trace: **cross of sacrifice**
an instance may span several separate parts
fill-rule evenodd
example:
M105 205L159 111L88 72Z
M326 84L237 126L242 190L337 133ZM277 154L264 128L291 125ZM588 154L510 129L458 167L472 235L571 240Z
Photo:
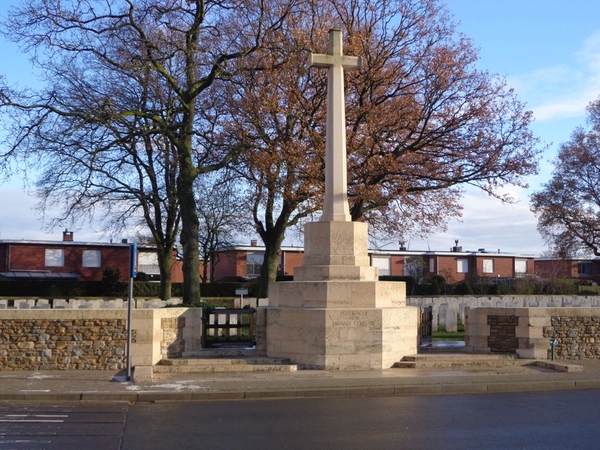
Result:
M329 32L329 43L328 54L310 54L310 66L328 69L326 133L325 195L321 221L351 221L347 197L346 129L344 81L344 69L360 69L362 65L361 57L343 56L342 39L342 30L332 28Z

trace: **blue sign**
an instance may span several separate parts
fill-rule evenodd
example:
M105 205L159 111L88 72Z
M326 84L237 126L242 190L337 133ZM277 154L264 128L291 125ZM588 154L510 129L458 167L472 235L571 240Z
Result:
M137 274L136 265L137 267L137 244L132 242L131 251L130 274L131 278L135 278Z

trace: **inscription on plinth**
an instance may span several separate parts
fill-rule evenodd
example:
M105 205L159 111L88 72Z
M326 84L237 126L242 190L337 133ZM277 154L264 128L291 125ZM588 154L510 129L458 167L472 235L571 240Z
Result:
M372 327L381 326L381 320L378 321L372 318L373 314L373 311L347 311L343 311L335 312L339 319L333 319L331 323L333 327Z

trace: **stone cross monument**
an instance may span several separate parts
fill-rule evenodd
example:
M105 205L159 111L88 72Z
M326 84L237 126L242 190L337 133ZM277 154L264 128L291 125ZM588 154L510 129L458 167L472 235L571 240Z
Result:
M345 120L344 69L361 68L361 58L343 56L341 30L334 29L329 32L329 55L311 54L311 66L328 68L328 94L326 136L326 162L324 211L320 221L305 224L303 265L294 270L294 281L272 283L269 287L269 307L259 309L257 348L271 357L285 357L308 368L335 370L357 370L389 368L403 356L416 353L417 339L418 308L406 307L405 284L401 282L379 282L377 268L371 267L368 251L368 224L351 221L347 198L347 174Z
M346 128L344 81L344 69L360 69L362 65L361 57L343 56L342 41L342 30L332 28L329 32L329 54L311 54L310 59L311 66L328 69L327 104L326 135L326 155L325 192L323 210L321 221L351 221L347 198Z

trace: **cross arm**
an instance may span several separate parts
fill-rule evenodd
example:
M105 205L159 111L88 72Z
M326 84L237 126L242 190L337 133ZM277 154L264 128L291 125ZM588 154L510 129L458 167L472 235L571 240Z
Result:
M311 54L309 61L311 67L326 68L334 66L341 66L346 69L362 69L362 57L344 56L346 55L339 56L323 54Z

